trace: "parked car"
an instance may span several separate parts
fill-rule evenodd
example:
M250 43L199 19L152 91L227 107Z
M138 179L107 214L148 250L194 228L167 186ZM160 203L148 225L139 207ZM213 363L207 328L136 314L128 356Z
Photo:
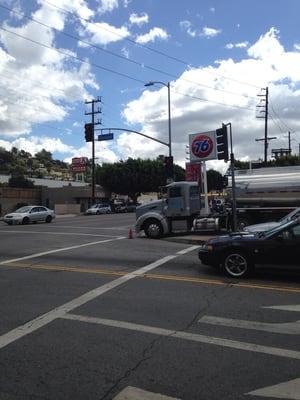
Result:
M300 207L298 207L287 215L278 221L277 222L273 221L258 224L246 226L243 229L243 231L248 232L254 233L255 232L260 232L267 231L278 226L283 224L284 223L297 218L300 216Z
M136 208L136 205L132 203L127 203L129 204L119 204L116 206L115 207L115 211L118 213L135 212Z
M6 214L2 220L9 225L16 224L23 224L36 223L41 221L49 223L56 217L54 211L43 206L23 206L12 213Z
M278 265L290 266L292 265L300 268L300 218L283 223L266 232L254 233L249 233L242 232L221 236L208 240L205 244L200 247L198 255L202 263L219 268L227 275L233 278L242 278L248 276L256 266L265 267L270 267Z
M85 214L88 215L93 215L106 214L111 213L111 208L109 204L104 204L98 203L94 205L93 206L86 210Z

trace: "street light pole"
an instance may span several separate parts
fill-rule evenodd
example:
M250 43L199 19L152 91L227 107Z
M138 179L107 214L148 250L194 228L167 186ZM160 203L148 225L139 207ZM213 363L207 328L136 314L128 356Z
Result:
M171 139L171 110L170 93L170 83L169 81L167 85L168 91L168 125L169 143L169 154L170 158L172 156Z
M160 84L166 87L167 87L168 91L168 133L169 141L168 145L169 149L169 155L171 158L172 154L172 143L171 124L171 109L170 90L170 82L167 83L159 81L150 81L143 86L147 87L152 86L156 84Z

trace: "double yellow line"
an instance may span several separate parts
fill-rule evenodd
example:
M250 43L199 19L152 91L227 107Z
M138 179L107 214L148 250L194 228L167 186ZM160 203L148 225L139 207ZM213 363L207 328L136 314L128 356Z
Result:
M242 281L235 281L237 282L215 279L201 278L177 275L151 274L145 274L138 277L140 278L153 279L182 282L188 282L198 284L229 286L239 288L255 289L277 291L283 292L300 293L300 287L285 286L281 286ZM9 267L36 270L56 271L77 273L98 274L110 276L125 276L129 271L115 271L107 269L74 267L67 267L59 265L30 264L20 263L10 263L8 264L2 264L1 267Z

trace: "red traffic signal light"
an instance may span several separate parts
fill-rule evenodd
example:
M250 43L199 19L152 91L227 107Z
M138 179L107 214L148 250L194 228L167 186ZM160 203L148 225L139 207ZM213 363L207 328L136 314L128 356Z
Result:
M89 123L85 124L85 141L88 142L92 142L94 139L94 125L92 123Z

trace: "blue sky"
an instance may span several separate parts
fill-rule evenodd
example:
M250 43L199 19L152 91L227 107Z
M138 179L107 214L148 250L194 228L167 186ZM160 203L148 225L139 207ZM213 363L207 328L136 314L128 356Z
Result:
M236 157L244 159L256 159L263 156L263 144L254 140L264 135L263 121L255 118L255 111L262 88L270 87L270 111L269 134L278 138L270 144L269 155L272 148L287 147L286 131L291 131L293 152L298 152L299 126L300 37L298 19L300 4L297 0L278 1L229 1L113 0L0 0L1 27L0 32L0 145L8 149L14 146L34 153L45 147L57 158L69 160L74 156L91 156L91 148L84 140L84 123L90 120L83 113L90 110L83 104L85 100L102 96L102 127L116 127L136 130L161 140L167 140L167 89L158 85L146 89L143 84L151 80L171 83L172 139L175 162L184 165L189 134L200 131L210 131L220 126L222 122L232 122ZM167 148L134 134L118 133L113 141L96 143L97 162L111 162L129 157L155 157L160 154L167 154ZM222 169L222 163L212 162L211 166Z

